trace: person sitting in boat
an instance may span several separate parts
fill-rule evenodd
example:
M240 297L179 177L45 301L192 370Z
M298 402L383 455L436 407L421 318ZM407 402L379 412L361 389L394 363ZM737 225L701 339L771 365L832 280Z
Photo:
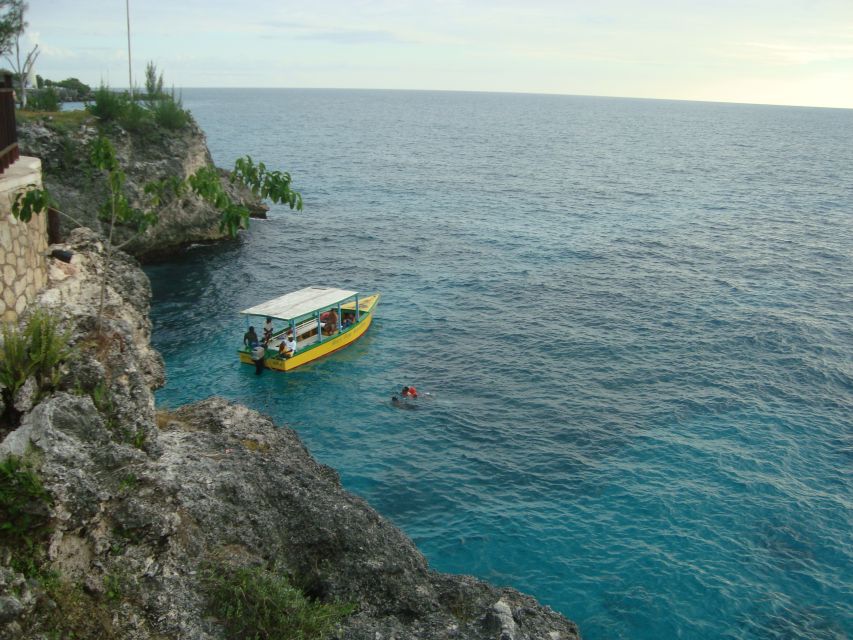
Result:
M418 393L415 387L411 386L404 386L401 391L401 396L404 398L418 398Z
M342 314L341 324L342 328L347 328L353 324L354 324L355 314L351 312L344 311Z
M323 330L326 335L331 335L338 331L338 317L336 309L330 309L326 314Z
M271 317L267 317L265 323L263 327L263 343L267 345L272 338L274 331L273 325Z
M296 347L296 341L293 337L292 334L288 333L285 339L280 342L279 347L279 358L290 358L295 353Z
M259 344L259 340L257 335L253 326L249 326L248 330L244 335L244 346L252 348Z

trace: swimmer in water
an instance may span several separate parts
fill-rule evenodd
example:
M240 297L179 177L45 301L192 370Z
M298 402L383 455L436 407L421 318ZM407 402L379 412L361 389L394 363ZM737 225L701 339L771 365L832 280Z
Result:
M391 402L392 406L402 409L406 409L411 410L417 408L417 404L409 402L407 398L404 398L401 402L401 399L396 395L391 396Z

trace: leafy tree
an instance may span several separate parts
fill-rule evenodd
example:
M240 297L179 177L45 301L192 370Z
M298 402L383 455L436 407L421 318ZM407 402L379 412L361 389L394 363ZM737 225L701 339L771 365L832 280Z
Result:
M27 8L27 3L22 0L0 0L0 55L6 54L10 52L14 42L27 25L23 18L23 16Z
M164 96L163 83L163 71L157 76L157 68L153 61L149 61L146 66L145 78L146 90L146 100L153 106L153 102Z
M25 108L27 104L27 97L26 92L30 74L40 53L39 48L37 44L26 54L22 63L21 57L20 40L27 26L24 18L24 14L29 5L22 0L0 0L0 9L4 3L8 7L8 11L0 21L0 49L18 77L19 83L19 103L21 108ZM10 54L14 49L14 57Z
M94 93L94 103L86 105L86 110L102 121L107 121L116 120L122 116L126 106L127 100L122 94L113 91L107 86L102 83Z
M73 77L54 83L58 86L75 91L81 94L87 94L91 93L91 87L78 79Z
M59 96L53 87L50 87L33 94L29 101L29 109L36 111L45 111L54 112L59 110L59 105L60 101Z

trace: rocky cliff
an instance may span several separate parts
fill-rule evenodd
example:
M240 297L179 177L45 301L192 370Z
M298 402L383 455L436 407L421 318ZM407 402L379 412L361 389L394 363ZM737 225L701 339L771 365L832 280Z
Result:
M90 143L99 135L106 135L116 148L117 159L127 176L126 191L133 206L140 207L144 201L143 190L147 183L172 175L184 179L201 167L213 163L204 133L192 119L186 127L174 131L155 127L142 134L128 132L116 124L99 125L95 118L81 113L79 117L61 117L45 116L21 120L18 124L19 143L23 154L42 158L45 186L58 204L58 209L67 215L60 218L64 236L80 223L97 231L104 231L96 211L107 196L104 180L89 166ZM159 223L129 243L124 249L144 262L167 257L191 244L223 239L225 235L219 228L220 213L213 207L192 194L164 205L158 210ZM223 182L233 201L245 204L255 217L264 217L267 208L247 190L232 186L223 173ZM133 235L127 230L118 228L119 243Z
M172 412L156 412L152 389L163 382L163 362L149 344L149 283L132 258L119 256L108 274L107 302L101 333L95 329L103 249L95 233L79 228L60 249L73 254L69 263L51 259L50 284L37 303L60 314L78 353L65 365L58 389L38 401L23 389L14 400L21 419L0 443L0 457L22 456L41 479L48 497L44 501L45 534L35 539L41 549L0 547L0 637L13 639L58 638L209 639L242 636L227 630L222 614L211 614L208 576L247 567L284 574L315 602L347 604L351 612L335 624L332 637L363 640L464 638L571 640L579 637L575 624L513 589L497 588L470 577L434 573L410 540L359 498L343 490L335 471L314 461L295 433L244 407L214 397ZM26 552L35 559L35 567L19 561Z

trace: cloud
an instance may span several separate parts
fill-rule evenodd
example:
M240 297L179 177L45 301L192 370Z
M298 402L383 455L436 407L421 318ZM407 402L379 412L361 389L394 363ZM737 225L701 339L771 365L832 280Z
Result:
M402 43L406 41L388 31L372 30L328 30L303 33L297 37L304 40L313 40L333 43L338 44L369 44Z
M747 42L742 44L755 57L771 63L802 65L824 62L853 61L853 42L849 43L792 44L765 42Z
M31 31L26 35L31 45L38 45L42 54L47 57L59 60L74 59L78 58L78 53L70 49L52 46L41 41L40 33L36 31Z
M397 43L408 42L391 31L378 29L341 28L337 29L320 28L309 23L283 20L271 20L267 21L254 23L254 28L265 33L260 37L269 38L275 38L286 37L301 40L308 40L338 44L351 45Z

